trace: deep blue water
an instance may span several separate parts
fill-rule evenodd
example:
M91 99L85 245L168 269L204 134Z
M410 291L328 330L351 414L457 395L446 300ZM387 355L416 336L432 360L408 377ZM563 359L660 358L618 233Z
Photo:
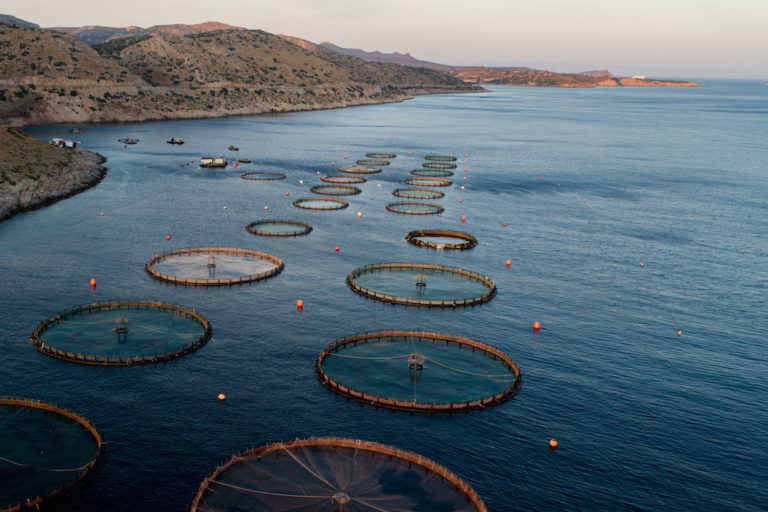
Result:
M318 434L377 440L421 453L454 470L477 490L491 510L765 510L768 500L767 305L768 270L768 88L758 81L704 81L702 88L545 89L496 87L491 94L425 96L397 104L259 117L89 126L77 139L108 158L106 179L90 191L0 224L0 343L3 353L0 393L44 399L74 409L91 419L109 440L106 464L93 482L71 503L76 510L184 510L203 477L224 458L251 445ZM517 362L525 378L520 393L506 404L478 413L449 416L408 415L361 405L333 394L315 380L312 361L327 343L359 331L393 328L429 329L473 337L503 349ZM132 368L88 367L56 360L36 352L27 340L38 321L73 305L105 298L152 298L197 308L211 321L215 335L200 351L169 363ZM496 282L499 294L489 303L467 309L439 310L387 305L353 294L343 280L356 266L385 261L438 262L486 274ZM157 251L198 245L229 245L266 251L285 259L285 271L268 281L229 288L184 288L153 281L142 266ZM442 215L408 216L384 211L391 193L426 154L460 155L455 183L438 202L446 208ZM368 151L394 151L399 160L368 180L346 210L323 212L298 209L290 204L320 182L319 175L361 157ZM403 235L417 228L465 229L480 240L475 249L455 253L411 246ZM309 236L283 239L252 236L243 227L262 218L303 220L315 227ZM255 162L220 171L178 164L221 153ZM288 174L285 181L253 182L237 178L248 169ZM66 135L70 126L30 127L35 138ZM123 148L117 138L140 138L139 145ZM163 143L172 136L188 141L180 147ZM556 451L546 446L552 436L560 442ZM536 335L530 325L537 319L543 326Z

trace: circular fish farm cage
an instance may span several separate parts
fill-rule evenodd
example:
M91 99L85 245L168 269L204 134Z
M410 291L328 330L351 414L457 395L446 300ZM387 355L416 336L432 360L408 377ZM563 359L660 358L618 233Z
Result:
M367 178L360 176L353 176L341 174L339 175L330 175L324 176L320 178L321 181L329 183L344 184L359 184L367 182Z
M273 181L286 179L286 175L282 173L276 172L248 172L242 173L239 177L246 180L259 181Z
M267 279L280 273L285 266L280 258L267 253L246 249L227 247L196 247L173 250L153 255L145 265L145 270L151 277L168 283L197 286L222 286L239 284Z
M247 450L235 455L213 470L200 485L190 507L190 512L277 511L337 512L416 511L487 512L487 508L477 493L458 476L444 467L418 454L374 442L340 438L310 438L269 444Z
M453 183L450 179L435 177L423 177L417 176L404 179L404 183L408 185L412 185L422 187L440 187L449 186Z
M419 412L466 412L495 406L515 396L522 385L522 377L516 364L508 355L494 347L465 337L431 332L395 330L362 333L340 339L326 347L316 359L314 372L322 384L340 395L369 404L390 409Z
M458 167L455 163L441 162L426 162L422 164L422 167L429 169L454 169Z
M376 159L362 159L355 162L359 165L366 166L372 166L379 167L391 165L388 160Z
M405 238L408 242L414 245L434 248L439 249L460 250L471 249L477 245L477 239L470 234L463 232L447 230L415 230L408 233Z
M313 210L337 210L347 208L350 204L344 200L332 198L310 197L299 199L293 202L294 206L301 208Z
M438 177L447 177L455 175L451 170L437 169L415 169L410 171L411 175L419 176Z
M16 512L38 510L58 501L85 484L102 463L106 452L106 443L101 434L88 419L64 408L37 400L22 398L2 396L0 402L0 479L0 509L4 512Z
M392 191L392 196L401 197L409 199L441 199L445 194L441 191L433 189L413 188L397 188Z
M443 212L444 208L440 205L428 203L404 201L405 202L394 202L386 205L386 210L396 213L411 215L422 215L439 214Z
M445 162L453 162L457 161L457 157L453 156L445 155L428 155L423 158L428 161Z
M328 195L340 196L361 194L361 189L355 186L343 185L319 185L309 189L313 193Z
M311 225L303 222L292 220L266 220L253 222L247 225L245 229L254 235L267 236L287 237L305 235L310 233L313 229Z
M195 351L205 344L211 337L212 329L209 323L199 312L182 306L154 301L143 300L139 301L103 301L76 306L46 319L37 326L31 336L30 341L36 349L45 354L60 359L85 364L130 366L168 361Z
M365 157L369 158L374 159L391 159L396 158L397 155L393 153L385 152L374 152L370 153L366 153Z
M347 285L358 294L387 303L405 305L429 307L451 307L468 306L487 302L495 295L496 289L495 284L486 276L464 269L433 264L399 263L381 263L361 267L351 272L346 279Z
M361 165L351 166L339 167L339 171L343 173L352 174L371 174L382 173L382 168L368 167Z

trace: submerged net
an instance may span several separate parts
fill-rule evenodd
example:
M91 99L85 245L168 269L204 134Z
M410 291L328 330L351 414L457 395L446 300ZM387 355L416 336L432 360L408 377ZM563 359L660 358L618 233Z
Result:
M320 180L326 182L330 183L343 184L358 184L367 182L367 178L360 176L351 176L342 174L340 175L329 175L321 177Z
M415 230L408 233L404 238L411 244L439 249L447 249L460 250L474 248L477 244L477 239L470 234L462 232L447 230Z
M152 301L107 301L80 305L52 316L39 324L31 336L31 343L41 352L57 358L80 363L104 365L133 365L166 361L195 351L207 342L212 333L211 325L200 313L182 306Z
M353 186L337 185L319 185L314 187L309 190L314 193L328 195L355 195L361 193L361 189L357 187Z
M286 237L304 235L310 233L313 228L308 224L303 222L291 220L265 220L253 222L247 225L245 229L254 235Z
M373 152L371 153L366 153L365 157L369 158L376 159L389 159L396 158L396 154L387 152Z
M442 333L398 330L361 333L341 339L325 348L315 361L316 376L325 386L342 395L374 405L394 409L428 412L453 412L475 410L499 404L515 395L521 386L522 380L518 367L509 356L492 346L468 338Z
M390 165L390 163L388 160L374 159L363 159L356 162L358 165L369 166L374 166L378 167Z
M495 295L495 285L488 277L464 269L433 264L399 263L382 263L370 265L356 269L347 276L347 284L356 293L388 303L432 307L454 307L472 305L487 302Z
M427 162L422 164L423 168L434 169L453 169L457 168L457 165L453 163L441 162Z
M238 284L265 279L276 275L282 271L284 264L280 258L267 253L245 249L226 247L198 247L174 250L152 256L145 265L146 272L155 279L176 284L204 286L217 286Z
M378 443L342 438L312 438L288 442L279 442L246 451L234 456L216 469L202 482L190 508L191 512L292 511L300 512L401 512L408 511L431 512L486 512L486 507L475 491L455 474L423 456Z
M345 208L349 206L349 203L341 199L329 198L317 198L312 197L306 198L299 199L293 202L293 205L300 208L315 210L337 210Z
M0 510L7 511L36 510L85 482L87 478L99 465L104 455L105 445L101 435L87 419L68 410L36 400L0 396Z
M439 214L443 212L444 208L441 206L436 204L415 202L395 202L387 204L385 208L389 211L397 213L412 215L420 215Z
M286 179L286 175L282 173L274 172L249 172L240 174L240 178L247 180L259 181L263 181L280 180Z
M368 167L361 165L356 165L354 166L350 166L340 167L339 171L343 173L354 174L373 174L382 172L381 168Z
M433 177L417 177L404 178L404 184L425 187L439 187L450 186L453 182L450 180L445 178Z
M444 193L438 190L418 188L398 188L391 191L393 196L411 199L438 199L444 197Z
M428 155L423 158L428 161L447 162L454 162L458 159L457 158L453 156L443 155Z
M441 169L415 169L410 171L411 175L419 176L440 177L448 177L454 174L452 171Z

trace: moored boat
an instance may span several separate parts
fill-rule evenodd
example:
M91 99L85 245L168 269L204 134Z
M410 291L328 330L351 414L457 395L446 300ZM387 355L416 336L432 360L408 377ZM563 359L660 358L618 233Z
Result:
M200 167L205 168L223 168L227 166L227 161L223 156L221 157L202 157L200 161Z
M173 136L170 140L166 141L166 143L171 144L180 145L184 144L184 142L182 138L173 138Z

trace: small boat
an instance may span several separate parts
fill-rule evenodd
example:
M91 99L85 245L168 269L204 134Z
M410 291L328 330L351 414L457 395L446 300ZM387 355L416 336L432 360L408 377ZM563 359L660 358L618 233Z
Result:
M239 148L233 145L230 145L228 148L228 150L233 151L239 151Z
M139 139L124 138L122 139L118 139L118 141L122 143L127 144L133 145L138 143L139 141Z
M200 161L200 167L205 168L223 168L227 166L227 162L224 156L220 157L202 157Z
M251 159L244 158L242 159L241 159L236 160L240 163L250 163L252 162Z
M85 131L81 128L77 127L74 128L69 131L72 133L82 133Z
M180 145L184 144L184 141L180 138L173 138L173 136L170 140L166 141L166 143L171 144Z

